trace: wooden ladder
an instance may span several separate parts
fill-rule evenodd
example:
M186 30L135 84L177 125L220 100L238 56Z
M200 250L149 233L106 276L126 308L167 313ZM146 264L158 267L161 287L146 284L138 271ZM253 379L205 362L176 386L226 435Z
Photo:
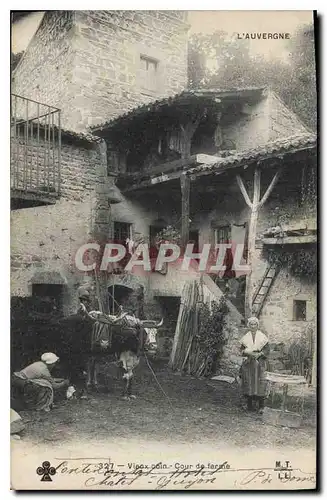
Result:
M252 303L252 311L254 316L259 317L266 299L272 286L274 281L278 274L280 267L276 264L270 264L267 268L261 281L254 295Z

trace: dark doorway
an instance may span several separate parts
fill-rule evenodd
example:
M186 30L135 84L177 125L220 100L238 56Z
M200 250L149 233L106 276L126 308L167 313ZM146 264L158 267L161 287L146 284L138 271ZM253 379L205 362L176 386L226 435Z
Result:
M156 298L159 302L162 309L163 314L164 324L163 329L165 330L165 334L169 337L173 338L175 331L179 312L180 304L180 297L168 296L161 296Z
M63 314L63 285L53 284L32 284L32 296L38 299L38 305L39 313L58 314Z
M199 252L199 231L197 230L193 230L189 231L189 243L193 243L194 244L193 251L195 253Z
M110 314L117 314L120 306L123 306L124 310L133 308L133 304L131 304L131 300L133 292L131 288L121 285L113 285L108 288L108 302Z

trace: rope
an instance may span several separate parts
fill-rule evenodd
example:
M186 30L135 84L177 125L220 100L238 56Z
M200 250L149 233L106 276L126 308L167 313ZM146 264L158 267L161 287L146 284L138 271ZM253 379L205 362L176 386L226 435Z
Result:
M169 397L162 387L154 371L151 366L145 351L144 352L144 356L148 366L151 372L152 373L157 384L164 395L169 403L170 406L173 411L174 409L174 408L171 401Z
M109 291L107 292L109 296L110 296L118 307L119 309L120 305Z

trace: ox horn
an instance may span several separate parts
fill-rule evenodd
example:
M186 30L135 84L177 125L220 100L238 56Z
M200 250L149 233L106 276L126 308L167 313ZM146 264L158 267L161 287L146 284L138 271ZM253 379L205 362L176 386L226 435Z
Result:
M163 318L162 318L160 322L156 325L156 328L161 327L163 324L164 323Z

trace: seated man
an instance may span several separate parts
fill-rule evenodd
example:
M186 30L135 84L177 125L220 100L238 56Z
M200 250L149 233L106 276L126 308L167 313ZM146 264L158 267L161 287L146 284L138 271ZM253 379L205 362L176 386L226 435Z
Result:
M22 370L13 374L12 379L12 384L15 395L19 398L22 405L21 409L50 411L53 404L54 396L54 391L65 389L69 385L69 381L64 379L59 379L51 377L51 372L59 359L54 353L46 353L41 356L41 360L33 363Z

